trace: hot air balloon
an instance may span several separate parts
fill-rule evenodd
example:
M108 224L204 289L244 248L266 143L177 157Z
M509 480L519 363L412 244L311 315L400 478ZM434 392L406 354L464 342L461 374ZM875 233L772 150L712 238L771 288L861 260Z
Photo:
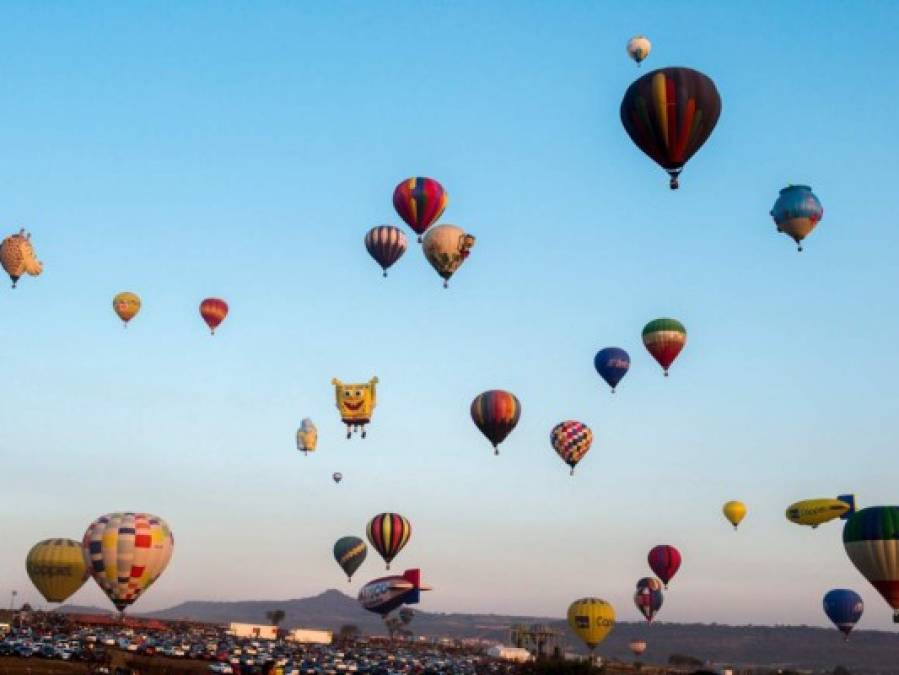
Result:
M334 546L333 553L335 559L348 577L348 582L350 582L353 575L365 560L367 553L367 546L361 538L354 536L344 536L337 540Z
M376 387L380 379L375 375L366 383L360 383L346 384L336 378L332 378L331 382L335 389L336 406L340 412L342 422L346 425L347 431L346 439L350 439L353 433L361 430L361 438L366 438L367 434L365 427L370 421L377 402Z
M668 377L668 369L685 345L687 337L686 329L679 321L669 318L660 318L647 323L642 332L642 339L646 348L656 361L662 366L665 376Z
M593 439L593 433L589 427L579 421L569 420L558 424L551 430L550 439L552 446L565 463L571 467L570 475L573 475L575 467L590 449Z
M82 543L83 554L90 574L121 613L158 579L170 561L174 544L172 533L165 521L153 514L126 512L107 514L96 519L86 530Z
M444 288L448 288L448 280L459 268L468 256L475 242L475 236L466 233L459 227L447 224L437 226L428 231L423 240L422 251L431 265L444 280Z
M852 590L846 589L834 589L827 592L823 599L824 612L828 617L844 635L847 641L850 633L863 614L864 606L862 598Z
M674 547L670 545L658 545L651 549L648 555L648 562L651 569L663 583L666 590L668 584L677 572L681 564L681 556L678 550Z
M407 248L407 240L405 234L397 227L386 225L381 225L373 228L367 233L364 240L366 248L371 256L382 268L384 277L387 278L387 269L393 265L405 252Z
M628 645L633 654L638 657L642 655L646 651L647 647L646 641L642 640L631 640Z
M606 382L611 388L613 394L617 386L628 370L630 365L630 358L628 354L625 350L615 347L608 347L597 352L594 358L594 366L597 372Z
M780 191L780 195L776 201L770 213L776 224L778 232L783 232L792 238L796 243L799 251L803 251L802 240L809 235L823 217L823 207L809 186L803 185L790 185Z
M662 585L661 581L653 577L642 578L637 582L636 591L634 595L634 604L647 621L651 623L655 615L661 607L663 602Z
M340 472L333 472L332 477L333 481L338 484L340 483L344 475Z
M40 541L31 548L26 557L26 570L31 581L47 602L61 603L81 588L88 576L81 545L74 540L58 538Z
M0 263L11 279L14 289L20 277L26 273L31 276L39 276L43 270L43 264L37 259L29 234L22 228L18 233L6 237L0 244Z
M434 179L425 177L412 177L403 181L396 186L393 196L393 204L398 214L418 235L418 241L422 242L422 234L439 219L446 207L448 200L448 195L440 183Z
M310 452L314 452L317 446L317 428L310 418L304 418L296 434L296 440L297 450L302 452L307 455Z
M670 174L670 189L678 189L678 177L685 164L709 138L720 116L721 101L714 82L702 73L688 68L676 67L656 70L641 77L631 84L625 94L620 107L620 115L623 126L632 140L640 149Z
M567 616L569 626L580 639L584 642L591 652L591 662L593 659L593 651L607 636L614 626L615 622L615 614L613 606L605 600L592 597L577 599L569 606Z
M214 336L216 328L220 325L227 315L229 310L227 303L223 300L215 298L207 298L201 302L199 310L201 316L210 329Z
M113 309L118 316L123 322L123 327L127 327L128 322L140 311L141 305L140 297L136 293L126 291L116 294L113 299Z
M495 455L499 454L498 446L516 426L519 420L521 412L520 402L514 394L501 390L489 390L475 397L470 406L470 412L472 419L481 432L489 439L495 450Z
M411 536L411 523L404 517L395 513L382 513L371 519L367 526L367 537L372 546L382 557L386 563L386 569L390 570L390 563L408 542Z
M733 526L735 531L747 513L747 509L744 503L740 501L733 500L725 503L722 508L722 511L725 517Z
M875 588L884 598L894 611L893 621L899 624L899 506L878 506L863 509L851 516L844 525L843 540L848 557L859 571Z
M651 50L651 42L644 36L638 35L631 38L628 42L626 48L628 54L636 63L639 67L641 63L649 54Z

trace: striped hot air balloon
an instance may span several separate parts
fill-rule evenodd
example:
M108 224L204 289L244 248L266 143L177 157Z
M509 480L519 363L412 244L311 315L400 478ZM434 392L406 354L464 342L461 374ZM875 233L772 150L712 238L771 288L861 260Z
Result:
M588 426L578 421L568 420L558 424L551 430L550 439L553 448L563 461L571 467L570 475L573 475L575 467L590 449L593 439L593 433Z
M335 559L348 577L348 582L351 581L352 576L358 569L365 560L367 553L367 546L361 538L354 536L346 536L337 540L334 546L333 553Z
M411 536L411 524L406 518L399 514L386 512L375 516L367 525L367 537L372 546L382 557L386 563L386 568L390 570L390 563L408 542Z
M634 598L634 603L638 610L644 617L650 624L661 607L663 603L662 583L659 579L652 577L646 577L640 579L637 583Z
M407 248L407 240L405 235L398 227L387 225L381 225L373 228L367 232L364 241L367 250L372 257L382 268L384 277L387 278L387 271L405 252Z
M843 531L843 541L848 557L859 571L883 597L894 611L893 621L899 624L899 506L877 506L863 509L857 512L846 521Z
M677 572L681 564L681 556L679 551L674 547L670 545L658 545L651 549L648 555L648 562L651 569L663 583L666 590L668 584Z
M210 329L214 336L216 328L220 325L227 315L229 310L227 303L224 300L216 298L207 298L201 302L199 310L201 316Z
M84 583L88 576L81 545L74 540L61 538L40 541L31 548L26 559L26 570L30 579L41 594L48 602L59 603L64 601L78 590Z
M393 196L393 204L398 214L418 235L418 242L422 241L422 234L439 219L446 207L448 200L448 195L440 183L436 179L425 177L411 177L397 184Z
M499 454L498 445L508 436L518 423L521 412L521 405L516 396L510 392L501 390L489 390L477 396L472 402L470 408L471 417L477 427L491 442L495 450L495 455Z
M686 344L687 334L685 327L679 321L669 318L660 318L647 323L642 332L642 341L649 352L661 366L666 377L670 366Z

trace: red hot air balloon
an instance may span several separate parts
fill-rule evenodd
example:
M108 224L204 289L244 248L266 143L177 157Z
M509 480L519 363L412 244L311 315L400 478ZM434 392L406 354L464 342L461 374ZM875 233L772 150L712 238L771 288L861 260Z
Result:
M222 323L228 313L228 306L225 301L217 298L207 298L201 302L199 310L201 316L210 329L213 336L216 328Z
M499 454L498 446L516 426L520 417L521 409L520 403L515 395L509 392L501 390L489 390L477 396L472 402L470 408L471 417L478 428L491 442L495 450L495 455Z
M663 583L666 589L669 582L676 574L681 564L681 556L678 550L674 547L670 545L658 545L651 549L648 555L648 562L650 567L655 574Z
M448 200L448 195L440 183L435 179L424 177L411 177L396 185L393 197L393 204L398 214L418 235L418 242L422 242L422 234L439 219L446 207Z
M686 344L687 334L685 327L679 321L669 318L660 318L647 323L642 332L642 337L645 347L662 367L666 378L668 375L668 369Z
M721 100L713 81L705 75L689 68L673 67L655 70L634 81L625 93L620 109L621 121L630 138L642 151L669 173L671 189L678 189L678 177L686 162L694 155L710 136L721 114Z

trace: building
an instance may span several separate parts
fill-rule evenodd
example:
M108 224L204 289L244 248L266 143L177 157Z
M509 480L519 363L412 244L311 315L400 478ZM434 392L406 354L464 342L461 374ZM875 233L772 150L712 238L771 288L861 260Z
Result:
M533 658L531 654L527 649L516 647L510 647L497 645L487 650L487 655L496 658L507 661L522 663L529 661Z
M230 623L229 628L227 632L231 635L241 638L256 638L270 640L276 640L278 630L276 626L270 625L263 625L236 623Z
M288 634L287 639L294 642L306 644L321 644L328 645L332 643L333 639L333 631L326 630L295 629Z

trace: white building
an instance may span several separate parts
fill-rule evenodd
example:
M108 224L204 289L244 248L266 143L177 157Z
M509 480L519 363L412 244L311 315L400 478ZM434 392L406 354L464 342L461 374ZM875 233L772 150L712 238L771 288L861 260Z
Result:
M532 657L528 649L498 645L487 650L488 656L508 661L520 663L530 661Z
M277 639L277 627L272 625L261 625L237 623L230 623L228 633L236 637L243 638L255 638L273 640Z
M295 629L288 634L287 639L296 642L306 644L323 644L328 645L332 643L333 639L332 631L325 630Z

